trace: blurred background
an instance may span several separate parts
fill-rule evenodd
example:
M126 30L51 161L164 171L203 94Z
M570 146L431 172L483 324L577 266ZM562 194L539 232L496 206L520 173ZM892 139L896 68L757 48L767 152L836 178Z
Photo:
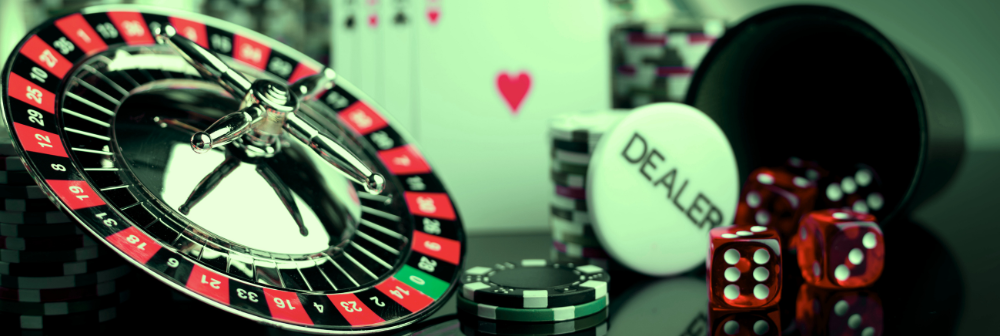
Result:
M1000 179L995 172L1000 165L1000 47L1000 2L987 0L849 0L807 1L769 0L513 0L498 1L420 0L238 0L104 1L8 0L0 2L0 59L4 59L31 28L53 16L101 3L135 3L199 12L254 29L325 63L366 92L408 131L452 191L470 235L537 233L548 231L549 160L546 120L561 113L633 107L655 101L683 101L690 75L713 42L732 25L761 10L789 4L821 4L841 9L868 22L902 49L930 66L950 85L962 107L967 155L949 187L910 216L938 238L956 258L969 291L958 333L986 326L1000 294L994 289L1000 254L994 247L1000 224L989 211L999 203ZM630 31L662 34L664 41L632 40Z

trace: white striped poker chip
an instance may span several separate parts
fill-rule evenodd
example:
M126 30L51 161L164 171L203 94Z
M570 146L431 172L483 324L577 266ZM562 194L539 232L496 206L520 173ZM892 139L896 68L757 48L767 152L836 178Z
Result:
M589 154L567 151L556 149L552 149L551 156L553 160L558 161L575 164L582 165L588 165L590 161L591 155Z
M564 243L569 243L581 245L587 247L600 247L598 239L592 225L586 224L581 224L569 222L558 218L550 218L550 227L553 239L557 240Z
M15 237L54 237L72 235L79 235L83 233L78 224L74 223L41 225L27 225L0 223L0 236Z
M123 265L114 268L87 274L47 277L24 277L0 275L0 287L22 289L52 289L77 287L95 284L114 280L122 277L130 273L133 268L129 265Z
M568 210L552 205L550 208L550 214L552 218L556 218L577 224L586 224L588 225L593 223L593 218L589 212Z
M615 124L629 114L630 110L624 109L615 109L558 115L549 120L549 133L552 138L566 141L585 142L596 142L604 132L611 129Z
M578 188L584 188L586 181L586 175L575 174L552 171L550 174L550 177L554 183L560 185Z
M709 229L732 224L739 194L739 181L735 155L726 136L713 120L692 106L676 103L657 103L638 108L603 137L589 164L586 193L589 211L594 218L593 225L604 249L615 261L637 272L652 276L666 276L678 274L704 264L709 242Z
M563 173L567 173L580 174L584 175L587 174L588 168L587 164L578 164L574 163L557 161L553 160L550 165L552 171Z
M516 263L497 264L492 267L473 267L466 270L460 278L462 285L462 297L476 303L509 308L540 308L567 307L584 304L607 296L607 287L611 277L604 269L591 265L570 265L559 263L551 263L543 259L526 259Z
M70 223L72 220L64 213L60 211L31 211L27 212L13 211L0 211L0 222L11 224L55 224Z
M592 315L598 313L608 307L610 299L606 295L599 299L579 305L562 307L538 308L515 308L501 307L473 302L463 297L457 297L457 306L458 310L468 313L474 314L479 317L489 319L501 321L528 322L553 322L573 320ZM597 266L588 265L592 267Z
M557 194L553 194L551 200L551 205L558 208L568 210L575 211L579 211L586 212L588 208L585 200L581 200L565 197Z

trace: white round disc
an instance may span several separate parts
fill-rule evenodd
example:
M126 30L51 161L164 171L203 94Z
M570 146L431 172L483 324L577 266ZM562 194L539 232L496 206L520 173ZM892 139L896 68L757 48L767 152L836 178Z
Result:
M695 108L679 103L657 103L638 108L603 136L591 158L587 181L587 197L594 220L594 228L605 250L620 263L636 271L653 276L662 276L679 274L705 262L710 228L732 224L739 194L737 164L731 147L723 132L711 119Z

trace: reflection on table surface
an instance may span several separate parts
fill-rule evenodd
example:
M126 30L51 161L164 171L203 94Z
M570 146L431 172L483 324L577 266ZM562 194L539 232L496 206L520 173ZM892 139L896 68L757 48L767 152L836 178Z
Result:
M711 329L725 336L726 323L735 320L742 327L735 335L756 335L753 328L762 320L769 324L766 335L866 335L865 328L872 327L875 335L916 334L948 335L955 332L966 293L956 260L944 245L919 223L899 221L885 230L888 245L885 270L880 280L870 288L836 291L822 290L803 285L795 259L785 256L782 300L776 309L732 314L709 311L704 268L671 278L651 278L613 267L609 293L611 300L605 335L707 335ZM181 321L190 328L196 328L200 334L294 335L298 334L263 326L213 308L167 290L164 286L148 276L140 275L143 290L133 294L133 307L141 309L126 309L121 330L129 330L130 325L147 328L152 321ZM492 236L470 236L466 267L530 258L546 258L551 245L551 236L547 233L532 235ZM425 321L390 335L463 335L453 293L449 303Z

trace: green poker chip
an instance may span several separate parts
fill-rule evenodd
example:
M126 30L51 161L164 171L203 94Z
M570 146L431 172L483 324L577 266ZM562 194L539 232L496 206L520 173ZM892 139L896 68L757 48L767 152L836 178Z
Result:
M609 298L606 296L591 302L579 305L573 306L550 308L507 308L475 303L461 296L457 296L458 310L486 319L507 321L524 322L552 322L572 320L592 315L597 313L609 306Z

